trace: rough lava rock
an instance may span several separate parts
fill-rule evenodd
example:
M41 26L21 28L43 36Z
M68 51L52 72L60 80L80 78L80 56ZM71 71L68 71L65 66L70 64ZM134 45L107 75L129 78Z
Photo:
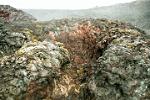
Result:
M149 100L150 98L150 41L144 37L145 33L139 29L129 24L117 21L113 21L105 19L79 19L79 20L71 22L71 20L66 20L61 23L56 23L61 25L55 25L55 21L52 27L60 29L59 32L56 37L59 42L49 40L48 35L46 40L42 42L37 39L34 41L31 39L25 42L18 43L17 41L11 40L13 34L13 39L19 40L18 36L22 38L26 35L27 38L34 34L26 34L17 33L17 38L13 31L12 34L9 34L2 28L0 30L1 43L5 42L10 45L18 45L19 48L14 50L14 54L4 55L0 58L0 79L1 77L0 86L0 99L5 100L73 100ZM66 67L70 60L72 62L67 70ZM71 59L68 57L70 52ZM1 47L5 47L4 43ZM64 49L65 46L68 50ZM64 47L63 47L62 43L64 43ZM7 48L11 48L11 46Z
M23 33L13 32L8 32L3 23L1 21L0 23L0 56L4 56L2 55L13 53L23 45L26 39L26 36L23 35Z
M6 20L12 22L12 21L36 21L36 19L33 16L25 12L22 11L22 10L19 10L8 5L0 5L0 10L2 12L8 13L8 16L6 16L6 17L8 17L8 18L6 18ZM5 18L5 16L0 16L0 17L4 17ZM2 15L0 14L0 15Z
M62 30L58 36L58 40L65 44L66 48L68 49L71 54L72 69L75 73L75 75L78 75L76 79L79 79L80 89L80 95L76 100L149 100L150 98L150 80L149 82L150 76L150 44L149 40L145 38L145 32L135 27L130 24L117 21L113 21L105 19L81 19L74 22L74 23L70 20L61 20L65 23L61 24L56 22L58 28ZM69 24L72 23L71 27ZM70 99L75 99L74 97Z
M90 88L95 95L96 100L110 100L111 97L111 100L146 100L150 99L150 79L149 81L150 73L150 48L150 44L146 42L140 37L135 37L135 38L128 36L123 36L119 38L114 40L107 48L104 52L102 56L98 58L97 62L98 60L97 68L95 68L95 73L91 82L88 84Z
M105 46L105 50L104 48L102 55L98 57L96 67L94 67L94 73L88 84L88 86L93 94L95 95L95 99L98 100L110 100L111 97L111 100L149 100L150 98L150 49L150 45L149 41L147 41L142 37L140 32L136 30L130 29L124 30L120 29L123 31L113 31L117 33L113 35L115 38ZM118 33L122 34L118 37L117 35ZM107 44L107 39L105 41ZM102 42L103 41L99 42L102 43Z
M65 66L69 60L69 55L67 51L61 47L57 46L50 42L42 41L44 42L37 42L33 43L31 42L27 43L14 54L9 56L5 56L1 59L0 60L0 75L1 79L0 84L0 99L5 100L5 99L10 100L21 100L25 99L30 100L40 100L46 97L51 93L53 89L54 79L58 79L60 75L60 69Z

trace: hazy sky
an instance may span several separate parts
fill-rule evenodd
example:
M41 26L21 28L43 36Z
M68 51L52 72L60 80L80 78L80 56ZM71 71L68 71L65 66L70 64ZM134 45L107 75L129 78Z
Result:
M123 3L135 1L136 0L0 0L0 4L10 5L16 8L22 8L29 9L27 8L34 9L85 9L94 7L99 6L107 6L119 3Z

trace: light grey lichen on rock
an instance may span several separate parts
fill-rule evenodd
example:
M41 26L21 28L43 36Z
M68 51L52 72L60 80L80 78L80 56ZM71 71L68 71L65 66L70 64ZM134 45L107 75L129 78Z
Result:
M26 37L22 34L24 33L12 32L8 32L4 26L3 23L0 23L0 56L2 56L6 54L10 54L13 53L23 45L26 39Z
M108 45L107 50L105 50L102 56L98 58L98 67L96 68L95 75L94 75L91 83L95 85L93 86L92 87L90 82L89 85L90 89L94 92L96 96L96 100L110 100L111 97L111 100L148 100L150 97L150 82L149 78L150 76L149 72L150 66L150 48L149 43L144 41L144 39L137 37L127 36L129 37L124 36L119 38L115 39ZM97 88L92 88L95 87Z
M0 75L1 79L0 84L0 99L5 100L3 99L10 98L14 98L11 100L16 100L14 99L19 98L19 100L21 100L25 98L29 92L28 88L29 88L32 82L38 86L36 87L47 87L53 83L53 79L58 78L60 73L60 68L63 67L64 67L63 64L69 61L69 53L62 48L49 42L44 41L42 42L37 42L33 43L31 42L27 43L20 48L15 54L8 56L4 56L3 59L0 60ZM38 92L41 90L37 91Z

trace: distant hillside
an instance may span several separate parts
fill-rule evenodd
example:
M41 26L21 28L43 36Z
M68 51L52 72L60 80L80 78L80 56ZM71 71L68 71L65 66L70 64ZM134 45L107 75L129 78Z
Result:
M7 17L7 20L12 21L35 21L36 19L31 15L21 10L19 10L8 5L0 5L0 17L2 17L6 19L5 17Z
M56 19L69 18L73 18L71 17L76 18L78 18L85 17L85 16L86 14L86 13L90 13L90 14L92 13L87 10L59 10L55 9L57 10L42 9L23 9L23 11L30 13L32 15L38 19L38 20L43 21L47 21L52 19ZM87 17L90 16L89 14L88 16L86 16Z
M53 19L68 18L73 18L71 17L78 18L104 18L115 19L132 23L133 24L138 26L146 31L150 29L150 0L137 0L137 1L129 3L113 5L113 6L102 7L98 7L90 9L84 10L41 10L25 9L23 10L29 13L38 19L38 20L45 21Z

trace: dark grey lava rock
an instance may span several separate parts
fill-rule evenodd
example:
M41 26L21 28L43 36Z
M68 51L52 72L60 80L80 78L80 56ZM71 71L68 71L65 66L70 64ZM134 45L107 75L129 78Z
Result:
M98 58L97 62L98 62L95 72L91 81L88 85L89 85L89 87L95 95L95 99L98 100L149 100L150 98L150 46L149 42L145 42L140 36L134 37L133 37L129 35L127 36L122 36L119 38L115 39L109 44L107 48L104 52L102 56Z
M80 24L87 27L83 27L83 30L78 29L83 35L87 34L94 34L84 38L86 41L92 44L88 44L88 49L92 49L94 52L90 53L94 59L91 59L91 56L87 56L90 51L87 51L85 54L81 52L86 51L85 47L82 51L81 49L83 47L79 47L73 50L74 51L71 55L72 58L76 53L80 56L80 55L84 55L82 59L77 59L80 61L84 59L90 58L89 62L85 63L81 63L84 64L80 66L79 73L81 75L80 80L80 96L77 100L150 100L150 80L149 82L150 76L150 45L148 41L143 37L145 33L139 29L129 24L117 21L113 21L105 19L93 19L89 20L88 19L84 20L80 20ZM66 46L71 47L71 49L81 45L85 46L87 42L77 42L80 37L70 42L68 40ZM75 31L69 34L76 33L76 34L73 38L77 36L78 32ZM69 45L74 42L75 41L74 45ZM76 68L80 64L76 64ZM88 31L93 29L95 31ZM77 27L79 23L76 23ZM89 40L94 40L94 42ZM76 52L79 51L79 54ZM66 35L67 39L69 39ZM73 99L75 98L70 98Z
M12 21L10 22L15 21L36 21L36 19L31 15L27 13L22 11L23 10L19 10L8 5L0 5L0 11L2 11L10 14L6 17L8 17L7 21Z
M5 28L3 23L0 22L0 56L2 56L6 54L9 54L14 52L21 47L24 43L26 39L26 38L23 34L23 33L12 32L8 32L6 28Z
M80 44L77 40L74 45L69 45L72 43L68 41L66 46L64 47L71 46L71 48L77 47L74 51L76 53L71 53L71 56L74 56L74 54L80 52L80 54L89 58L89 63L82 63L82 65L70 66L69 70L65 70L65 66L70 62L69 55L67 50L63 48L63 44L55 41L46 41L41 42L32 34L31 30L26 29L24 34L20 33L7 32L4 27L0 27L0 42L3 48L9 46L5 49L0 49L9 54L5 51L9 50L13 50L12 47L18 48L15 52L14 54L7 55L3 55L0 59L0 99L5 100L71 100L149 100L150 98L150 41L143 37L145 34L143 32L129 24L125 24L121 22L116 21L104 20L97 20L93 19L89 20L80 21L85 25L85 30L83 27L82 32L86 30L94 30L85 32L85 34L94 34L90 36L92 37L85 38L87 42L90 42L87 49L94 49L92 52L92 57L95 59L91 59L91 56L87 56L88 52L83 55L82 51L86 50L76 46ZM74 74L80 74L78 78L74 77L73 78ZM28 42L23 42L27 36ZM70 27L68 31L73 30L73 27ZM83 67L78 70L77 71L76 67ZM89 41L94 37L94 42ZM75 61L79 61L83 59L78 59ZM85 45L84 41L82 45Z
M65 66L69 60L69 55L67 51L62 47L52 44L54 43L44 41L42 42L29 42L27 43L14 54L9 56L4 56L4 57L0 59L0 80L1 78L0 85L0 99L3 100L41 100L47 97L51 94L54 87L54 80L58 79L60 75L60 69L64 67L66 67Z

